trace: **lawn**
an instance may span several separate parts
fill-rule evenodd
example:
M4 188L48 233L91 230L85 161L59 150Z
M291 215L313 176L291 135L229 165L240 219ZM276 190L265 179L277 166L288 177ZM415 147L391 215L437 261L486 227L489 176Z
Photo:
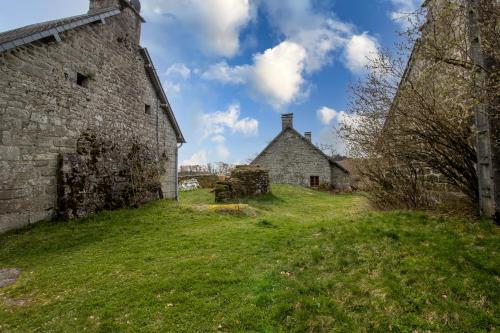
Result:
M15 284L0 290L0 332L112 332L116 331L187 332L484 332L500 330L500 232L492 223L430 217L423 213L372 211L360 195L332 195L292 186L273 186L273 194L246 202L249 206L240 211L220 212L203 206L213 202L213 196L207 189L182 194L180 203L165 201L155 202L138 209L102 213L79 221L42 223L31 228L0 236L0 268L19 268L23 272Z

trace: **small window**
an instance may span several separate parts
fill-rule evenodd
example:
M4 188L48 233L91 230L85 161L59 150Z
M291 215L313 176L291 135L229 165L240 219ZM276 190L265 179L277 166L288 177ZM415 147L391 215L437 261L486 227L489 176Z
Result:
M310 187L319 187L319 176L310 176Z
M151 106L147 104L145 104L145 114L150 115L151 115Z
M77 85L82 86L80 87L88 88L89 82L89 77L80 73L77 73Z

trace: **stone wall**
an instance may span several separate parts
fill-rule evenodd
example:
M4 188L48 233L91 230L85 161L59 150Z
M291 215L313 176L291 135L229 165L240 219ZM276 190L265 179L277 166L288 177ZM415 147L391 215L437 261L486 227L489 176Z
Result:
M225 181L218 182L214 190L216 202L228 202L236 199L252 197L268 193L270 190L270 180L268 171L257 166L238 166L232 170L229 178Z
M141 145L137 139L132 139L129 145L118 145L106 139L103 134L84 132L78 141L76 153L65 153L60 155L60 167L58 173L58 214L62 217L68 219L85 217L105 209L109 210L125 207L135 207L152 200L163 198L160 180L160 176L163 172L161 162L152 151Z
M284 183L301 185L306 187L310 186L310 176L319 176L320 186L336 185L345 184L347 175L339 168L331 167L331 163L307 142L292 130L287 130L280 135L279 139L269 146L267 150L253 161L251 165L259 165L269 170L270 178L273 183Z
M176 198L177 141L175 133L147 75L142 57L139 52L138 40L130 35L130 24L131 13L126 10L123 14L105 19L105 24L97 23L74 29L60 34L62 42L37 42L0 54L0 232L54 217L57 211L57 181L58 159L60 154L75 153L78 139L86 129L105 134L111 141L125 149L136 138L160 160L165 171L161 176L161 187L164 198ZM88 77L86 86L77 85L78 72Z
M207 175L196 175L188 176L190 175L184 176L179 176L179 183L181 183L184 181L191 179L196 179L201 187L204 188L214 188L221 177L217 175L209 174Z

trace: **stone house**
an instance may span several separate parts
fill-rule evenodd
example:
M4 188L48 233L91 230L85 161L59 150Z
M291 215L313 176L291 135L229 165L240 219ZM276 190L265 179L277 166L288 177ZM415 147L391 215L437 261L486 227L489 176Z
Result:
M339 164L313 144L311 140L312 136L311 132L306 132L303 136L293 128L293 113L281 115L282 123L282 130L268 145L250 164L257 165L269 170L269 175L272 183L283 183L300 185L313 188L323 186L338 188L344 188L349 186L348 181L349 172Z
M101 203L106 201L107 195L116 196L117 189L112 183L120 174L125 183L127 176L120 164L130 157L129 151L135 151L151 159L150 163L158 163L161 173L157 175L158 187L150 198L177 198L177 170L179 145L185 141L161 84L148 51L140 46L141 24L145 22L140 13L140 0L90 0L90 8L86 14L28 26L0 33L0 233L57 216L59 200L61 160L67 162L66 168L77 174L72 180L87 184L78 192L66 190L66 195L79 195L72 200L78 204L79 198L92 205L91 213L108 207L96 203L91 193L104 184L112 193L99 193ZM107 147L86 153L92 157L82 156L87 138L106 143ZM85 171L77 169L79 164L85 164ZM74 216L85 215L84 210ZM112 171L103 172L106 168Z

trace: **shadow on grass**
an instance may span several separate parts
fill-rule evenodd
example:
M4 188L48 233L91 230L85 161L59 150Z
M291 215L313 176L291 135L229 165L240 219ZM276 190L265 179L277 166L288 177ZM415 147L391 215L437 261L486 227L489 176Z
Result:
M97 243L107 242L115 238L132 237L140 232L148 232L147 223L137 223L137 219L146 211L151 209L156 203L152 202L138 208L127 208L111 211L102 211L89 217L72 220L55 219L40 222L0 235L0 243L2 247L0 254L0 263L13 260L27 256L32 257L47 257L54 253L66 253Z

